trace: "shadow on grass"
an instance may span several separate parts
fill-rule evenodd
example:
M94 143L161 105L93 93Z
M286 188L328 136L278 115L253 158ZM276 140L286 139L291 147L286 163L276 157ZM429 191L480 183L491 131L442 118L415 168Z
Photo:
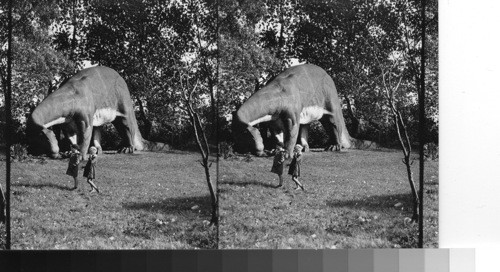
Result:
M222 185L228 185L241 186L245 187L250 185L251 186L259 186L269 188L274 188L277 186L266 182L263 182L255 180L250 180L252 181L220 181L219 184Z
M347 150L335 151L328 150L325 150L325 148L311 148L309 151L313 153L327 153L342 154L346 154L350 151Z
M402 206L406 211L411 210L413 204L413 200L411 194L396 194L394 195L384 195L372 196L365 198L361 199L347 200L327 200L326 202L327 206L332 207L339 208L349 208L379 212L383 211L392 210L395 212L399 212ZM398 208L394 206L399 203L403 205Z
M52 188L56 189L69 191L73 191L72 186L65 186L57 184L49 183L34 184L22 183L14 183L16 184L12 184L12 186L17 187L24 187L40 189L43 188Z
M202 212L200 213L207 216L207 217L211 215L211 205L210 196L205 196L182 197L178 198L170 198L162 200L146 202L125 202L121 204L125 209L134 210L141 210L149 212L159 212L172 214L176 214L184 212L191 212L194 216L198 214L198 209ZM197 204L199 208L194 211L190 209Z
M138 237L142 239L152 239L153 236L160 235L157 231L161 230L161 235L165 235L181 243L185 243L196 248L207 248L212 249L217 248L215 234L216 236L215 228L210 228L200 221L200 215L209 221L211 214L211 205L209 196L196 196L190 197L171 198L157 201L143 202L126 202L121 205L126 209L137 211L138 210L154 213L163 213L169 215L175 214L174 218L178 216L182 220L174 221L167 225L162 224L158 225L149 221L144 217L125 228L123 232L126 236ZM198 208L191 210L196 204Z
M0 222L0 250L5 250L7 249L6 244L6 229L5 224Z
M383 153L392 153L403 152L398 148L389 148L385 147L375 148L355 148L343 149L339 151L328 151L324 149L326 148L320 148L316 147L314 148L310 148L310 152L319 152L317 153L325 152L329 152L337 154L344 154L348 153L352 151L365 151Z

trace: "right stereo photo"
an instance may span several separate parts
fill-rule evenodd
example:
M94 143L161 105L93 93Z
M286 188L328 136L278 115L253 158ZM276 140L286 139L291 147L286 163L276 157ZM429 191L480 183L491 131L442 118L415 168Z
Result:
M428 1L423 19L420 1L284 1L221 1L219 8L219 79L218 92L219 112L224 118L219 124L220 157L218 179L219 213L219 249L355 248L419 248L419 224L423 222L423 247L438 247L438 50L438 1ZM419 195L420 165L419 147L424 142L423 199ZM425 120L419 118L419 95L422 85L425 89ZM425 121L425 133L419 133L420 121ZM424 206L422 218L418 208L422 200ZM420 67L423 59L425 66L424 78ZM424 44L421 36L424 27L426 32ZM423 44L426 55L422 60Z

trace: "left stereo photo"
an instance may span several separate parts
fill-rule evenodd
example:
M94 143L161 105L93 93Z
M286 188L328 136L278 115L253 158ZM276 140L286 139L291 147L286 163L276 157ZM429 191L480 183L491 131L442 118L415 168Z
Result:
M12 56L12 82L11 172L11 249L182 249L217 248L216 126L215 103L217 54L216 9L211 1L38 1L13 1ZM6 39L7 1L1 1L0 6L2 92L0 96L1 125L0 140L0 169L5 169L6 165L4 95L7 52ZM5 189L5 174L2 170L0 186ZM0 234L5 238L3 225Z

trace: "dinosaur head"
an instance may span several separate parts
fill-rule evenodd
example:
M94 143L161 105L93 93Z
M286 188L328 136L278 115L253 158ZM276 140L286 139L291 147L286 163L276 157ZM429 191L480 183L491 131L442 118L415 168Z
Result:
M28 150L30 154L36 155L47 154L54 158L59 157L59 148L57 139L53 131L37 124L31 116L27 123L26 135L28 146Z
M235 145L234 150L239 153L246 153L250 152L255 155L260 156L264 156L264 147L263 140L258 129L240 121L235 113L233 116L232 128L232 132Z
M235 151L239 153L246 153L250 152L255 155L259 156L263 156L265 154L264 150L264 146L262 138L258 129L250 126L249 126L243 130L239 131L233 131L233 135L235 146Z

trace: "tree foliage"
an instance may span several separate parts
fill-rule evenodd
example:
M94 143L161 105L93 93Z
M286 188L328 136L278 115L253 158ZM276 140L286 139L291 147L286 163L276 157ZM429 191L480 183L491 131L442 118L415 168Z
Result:
M12 104L14 123L14 133L22 134L26 116L34 106L38 103L49 93L55 89L65 75L71 73L74 68L74 63L68 60L63 54L54 48L49 30L54 21L60 14L56 1L46 0L42 1L14 1L13 12L12 67ZM1 12L0 17L0 45L0 71L2 94L6 88L7 45L7 12ZM6 11L7 1L1 1L0 11ZM1 104L4 99L0 99Z
M219 15L220 19L219 40L218 44L220 57L219 80L219 93L220 105L219 112L228 119L232 112L247 98L254 92L260 88L270 77L278 72L282 69L280 61L269 48L265 48L260 40L263 30L259 27L259 23L267 16L266 10L263 1L221 1Z
M86 17L89 21L83 28L83 34L80 41L83 50L79 57L96 64L112 67L124 77L140 112L139 118L143 125L144 134L162 141L167 141L175 134L186 133L188 118L182 107L180 96L182 92L178 87L179 70L195 61L197 70L189 72L201 74L206 78L208 84L215 86L215 65L208 59L214 59L215 43L215 17L206 10L210 9L204 1L134 1L99 2L89 6Z

